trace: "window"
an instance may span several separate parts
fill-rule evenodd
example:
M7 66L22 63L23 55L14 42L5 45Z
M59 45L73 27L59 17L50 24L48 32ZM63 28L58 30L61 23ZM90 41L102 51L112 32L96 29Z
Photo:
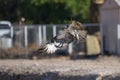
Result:
M0 24L0 29L10 29L10 26L6 24Z

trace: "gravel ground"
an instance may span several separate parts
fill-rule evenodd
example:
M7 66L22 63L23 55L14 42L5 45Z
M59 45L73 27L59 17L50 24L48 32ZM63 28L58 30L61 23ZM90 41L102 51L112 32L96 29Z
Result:
M91 57L86 58L82 58L75 60L70 60L69 58L63 57L48 59L33 60L23 59L18 59L14 60L10 59L0 60L0 80L102 80L103 77L103 80L120 80L120 59L119 57L111 56L98 56L100 57L90 58Z

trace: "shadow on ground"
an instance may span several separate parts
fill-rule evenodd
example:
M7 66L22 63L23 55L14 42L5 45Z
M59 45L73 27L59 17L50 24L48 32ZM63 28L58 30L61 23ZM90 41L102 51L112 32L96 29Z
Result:
M96 54L98 55L81 55L73 56L75 55L70 56L70 59L72 60L76 60L83 59L81 60L86 59L91 60L95 60L99 58L100 54Z
M15 74L11 73L13 74L0 72L0 80L95 80L100 76L95 74L91 75L83 75L79 76L81 75L77 76L72 76L60 75L56 72L47 72L43 74L27 74L29 73L21 74ZM114 76L114 77L110 75L109 76L105 76L104 75L103 80L119 80L120 78L120 76Z

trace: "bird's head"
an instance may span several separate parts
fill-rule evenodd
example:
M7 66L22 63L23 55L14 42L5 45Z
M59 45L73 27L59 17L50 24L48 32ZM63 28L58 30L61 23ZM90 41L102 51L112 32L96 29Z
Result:
M80 30L84 30L83 26L81 22L77 21L73 20L75 21L72 21L70 25L68 25L68 28L71 29Z
M65 31L73 36L74 38L75 39L79 41L86 38L86 35L87 33L84 28L82 24L83 23L81 23L78 21L72 21L72 23L68 25L67 26L65 29Z

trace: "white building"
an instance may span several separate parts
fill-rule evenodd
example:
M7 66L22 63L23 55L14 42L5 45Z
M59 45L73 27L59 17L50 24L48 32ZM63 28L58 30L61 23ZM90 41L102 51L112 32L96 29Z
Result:
M104 0L104 3L100 5L100 21L101 27L100 25L101 31L101 47L102 53L109 52L107 53L116 54L120 54L120 25L119 27L120 21L120 0Z

